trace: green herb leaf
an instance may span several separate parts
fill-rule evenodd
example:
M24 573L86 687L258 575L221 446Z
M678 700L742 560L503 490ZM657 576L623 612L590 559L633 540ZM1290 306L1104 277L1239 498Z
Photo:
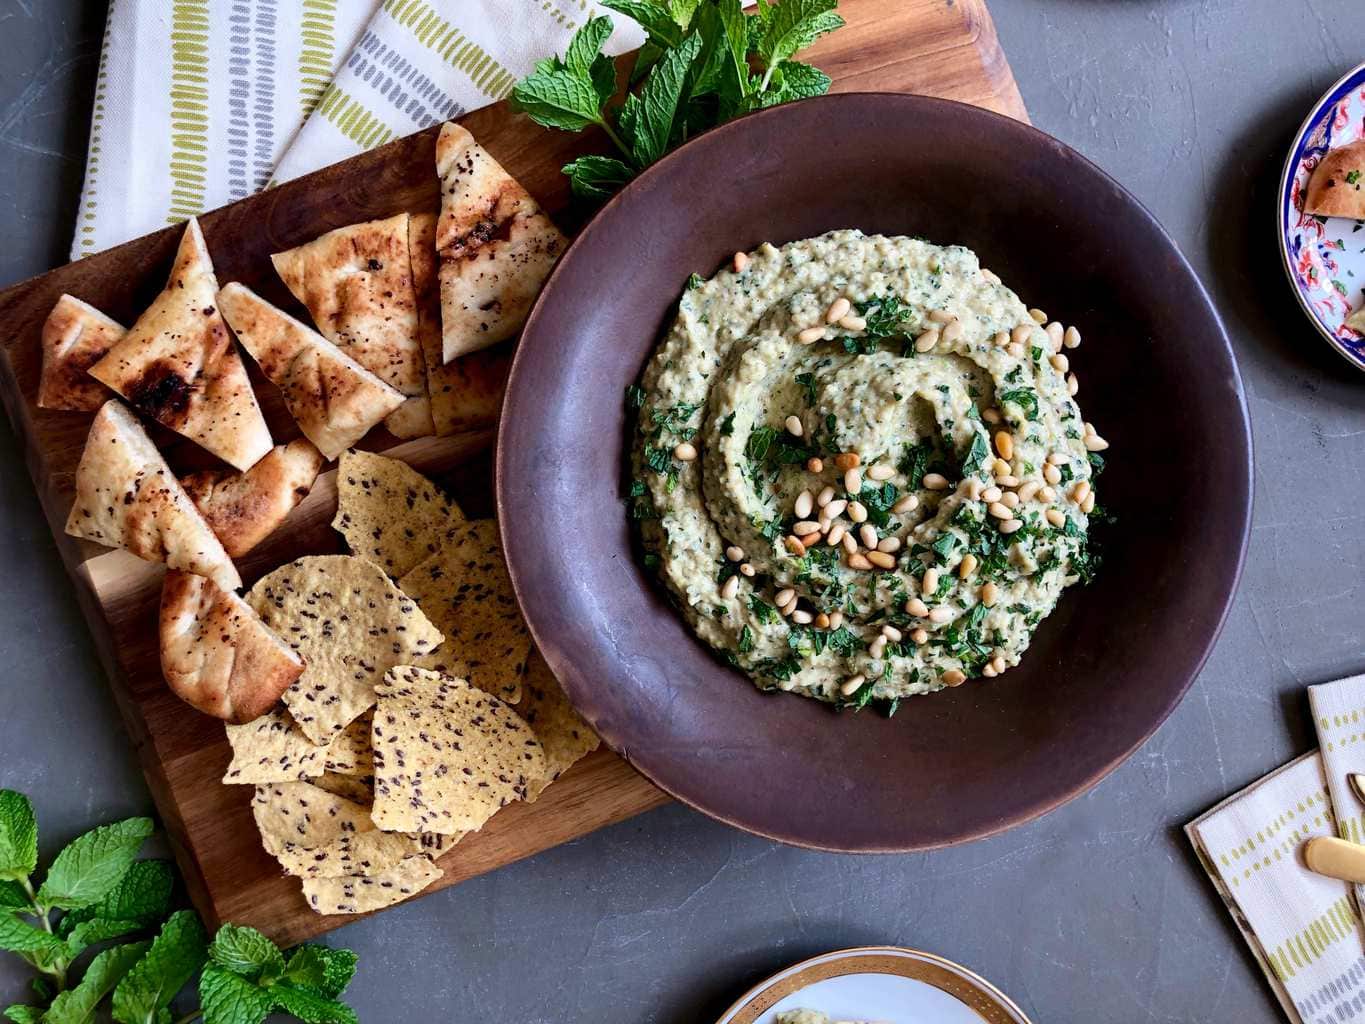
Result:
M604 124L601 109L602 101L591 78L542 62L533 73L516 84L512 97L515 107L525 112L540 125L567 131L580 131L590 126Z
M731 411L722 421L720 431L721 436L732 436L734 427L735 412Z
M204 969L198 985L204 1024L261 1024L270 1013L275 1003L273 992L214 964L209 964Z
M1037 421L1039 411L1037 394L1032 390L1027 388L1021 388L1002 391L997 397L1001 403L1009 402L1017 406L1028 421Z
M59 993L42 1019L44 1024L90 1024L94 1019L99 1004L148 950L150 942L139 942L116 946L102 952L94 958L86 969L79 984L73 988Z
M205 932L196 914L191 911L179 911L169 918L143 958L136 963L115 988L112 1003L114 1020L124 1024L159 1024L165 1010L178 992L205 963L207 953Z
M621 130L630 141L632 156L638 166L644 167L661 157L668 147L689 67L700 51L702 40L699 34L693 34L675 48L668 51L650 71L640 92L630 95L622 107L618 119Z
M0 914L0 949L17 953L31 964L45 966L65 961L67 957L66 946L59 938L9 913Z
M572 193L580 198L598 200L609 198L612 194L633 177L634 171L620 159L600 155L583 155L562 167L563 174L569 176Z
M298 947L290 956L284 979L292 983L312 988L328 998L337 998L345 991L354 974L358 958L354 951L310 944Z
M208 950L208 958L217 966L257 983L270 984L285 972L285 959L273 942L254 928L225 924L220 928Z
M973 433L973 438L967 455L963 462L962 469L962 477L974 476L980 473L992 456L984 430L978 430Z
M638 22L645 31L650 42L661 49L675 47L682 42L687 23L680 24L674 17L674 12L664 5L653 0L601 0L601 6L627 16Z
M797 51L808 46L821 36L842 26L845 21L834 12L838 0L783 0L765 16L764 34L757 46L757 53L766 68L771 69L792 57Z
M0 881L0 911L13 910L29 910L30 906L27 895L23 888L17 881Z
M105 897L116 885L128 869L142 844L153 833L153 824L150 818L132 818L95 829L77 838L59 853L49 870L36 898L39 905L48 908L74 909L94 903Z
M174 873L169 861L152 859L136 861L131 865L111 891L97 904L71 911L63 917L58 927L58 934L65 936L70 935L78 924L98 918L113 921L130 921L147 926L164 918L170 912Z
M3 1011L5 1018L15 1024L41 1024L44 1012L41 1007L22 1004L12 1004Z
M567 48L562 62L564 67L575 75L591 77L592 68L613 28L613 22L609 17L596 16L590 18L576 31Z
M825 95L832 84L830 77L816 67L793 61L783 61L774 71L769 88L761 97L761 107L770 107L793 101Z
M71 930L65 941L68 950L73 958L89 945L128 935L138 931L145 926L139 921L98 918L94 918L77 924Z
M303 988L295 988L285 985L276 985L269 990L277 1007L293 1015L306 1024L359 1024L354 1010L344 1004Z
M36 820L32 806L27 797L13 790L3 789L0 793L0 880L16 880L25 879L35 870L37 859L37 835Z

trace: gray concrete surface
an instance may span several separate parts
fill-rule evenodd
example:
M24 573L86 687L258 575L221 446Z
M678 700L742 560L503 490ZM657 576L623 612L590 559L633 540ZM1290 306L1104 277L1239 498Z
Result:
M1333 356L1298 314L1281 279L1271 227L1272 198L1285 147L1309 104L1345 69L1365 57L1365 12L1356 0L991 0L999 31L1034 121L1104 166L1155 211L1205 278L1227 322L1244 374L1256 441L1256 519L1246 574L1227 628L1207 668L1173 717L1139 753L1091 793L1027 827L959 849L914 856L858 859L799 852L739 833L673 806L337 932L332 940L358 949L362 965L351 995L364 1021L428 1020L704 1024L750 984L787 962L834 947L889 942L926 948L971 965L996 981L1039 1021L1272 1021L1280 1016L1248 955L1193 861L1178 827L1197 812L1312 745L1304 685L1365 669L1361 607L1365 604L1365 378ZM5 682L0 724L0 783L34 795L47 850L92 823L151 808L7 423L0 427L0 662ZM0 0L0 283L61 263L75 214L102 20L96 0ZM21 997L24 975L11 957L0 957L0 1005Z

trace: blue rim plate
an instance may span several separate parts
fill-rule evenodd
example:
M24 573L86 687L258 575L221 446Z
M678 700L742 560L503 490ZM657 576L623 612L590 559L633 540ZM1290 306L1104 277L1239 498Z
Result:
M1332 347L1357 369L1365 371L1365 335L1344 326L1345 319L1365 301L1365 223L1344 218L1323 218L1302 214L1302 203L1308 180L1326 152L1365 137L1365 62L1344 75L1318 100L1297 132L1282 174L1277 204L1277 230L1283 265L1301 308Z

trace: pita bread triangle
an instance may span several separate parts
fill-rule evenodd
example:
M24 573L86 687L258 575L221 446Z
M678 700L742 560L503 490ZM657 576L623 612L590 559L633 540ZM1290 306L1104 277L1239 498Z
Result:
M192 218L186 225L167 286L117 344L89 370L92 375L129 401L135 409L205 448L239 470L247 470L272 448L272 440L244 368L216 304L217 285L213 266L197 220Z
M267 377L282 390L285 402L303 433L329 460L334 459L405 402L403 396L321 335L235 281L219 291L217 302L242 344Z
M568 242L525 189L498 164L465 128L450 122L443 125L436 147L436 164L441 183L441 209L436 231L436 248L439 256L444 362L511 338L521 328L540 289Z
M427 395L425 367L418 335L416 306L408 250L408 215L404 213L387 219L351 225L328 232L309 243L271 256L278 274L294 296L304 304L321 334L406 397L405 403L386 418L386 426L396 437L407 438L430 435L434 431Z
M227 590L241 586L240 577L217 537L174 477L158 450L129 410L116 400L110 400L96 413L76 474L76 497L66 525L67 534L126 549L141 558L208 577Z
M68 294L62 294L44 324L42 334L43 357L38 403L41 408L94 412L111 396L101 383L90 376L88 371L126 332L122 326L92 306Z
M1303 204L1304 213L1311 215L1365 220L1365 138L1331 150L1325 154L1309 180Z

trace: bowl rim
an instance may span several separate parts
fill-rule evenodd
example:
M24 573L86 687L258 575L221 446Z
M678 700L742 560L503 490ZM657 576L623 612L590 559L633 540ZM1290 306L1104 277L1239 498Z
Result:
M1281 257L1281 264L1292 292L1300 308L1322 338L1328 342L1332 349L1358 371L1365 372L1365 354L1357 354L1347 347L1329 330L1305 299L1288 248L1289 215L1292 208L1292 183L1303 156L1307 136L1320 120L1327 107L1335 104L1356 87L1365 84L1365 62L1361 62L1346 72L1316 100L1303 120L1289 147L1281 174L1275 209L1277 242Z
M1122 200L1131 204L1169 249L1202 300L1227 356L1231 387L1239 413L1246 485L1244 500L1238 504L1242 519L1235 563L1215 622L1178 691L1173 691L1158 715L1136 740L1068 790L945 840L877 845L842 846L766 829L731 818L677 791L637 758L631 749L599 733L604 744L675 801L733 828L792 846L833 853L907 853L946 848L994 836L1037 819L1090 791L1136 752L1156 733L1179 705L1205 667L1225 627L1238 593L1249 547L1255 491L1253 438L1242 375L1222 317L1201 279L1175 241L1146 205L1101 167L1076 150L1033 125L986 108L954 100L911 93L861 91L830 94L771 107L739 117L695 136L645 169L602 206L571 241L544 284L523 327L523 338L545 314L545 297L578 247L584 244L627 193L646 186L687 149L706 139L743 131L751 119L783 117L787 109L814 104L830 105L864 102L940 106L967 117L981 117L1006 130L1030 136L1034 142L1057 150L1087 167ZM514 405L511 401L523 364L533 358L518 339L497 428L494 462L495 509L501 534L510 503L507 495L508 423ZM510 557L505 559L514 594L537 648L544 646L536 625L525 613L528 582ZM563 686L571 704L576 704L568 686Z

